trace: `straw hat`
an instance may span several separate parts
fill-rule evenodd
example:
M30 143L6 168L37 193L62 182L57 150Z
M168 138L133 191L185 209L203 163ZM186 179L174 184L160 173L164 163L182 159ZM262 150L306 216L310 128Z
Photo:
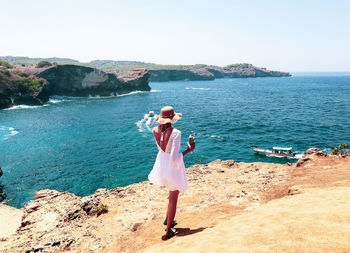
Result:
M156 117L155 121L160 124L173 123L177 122L180 118L181 120L182 115L181 113L177 113L175 112L173 107L171 106L166 106L161 109L161 114Z

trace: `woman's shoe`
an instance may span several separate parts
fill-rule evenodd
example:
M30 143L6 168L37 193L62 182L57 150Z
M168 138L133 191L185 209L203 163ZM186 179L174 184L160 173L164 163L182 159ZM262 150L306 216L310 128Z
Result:
M166 232L166 235L165 235L167 239L169 239L175 236L176 230L175 228L171 228L169 232Z
M174 218L172 226L173 227L177 225L177 222ZM163 224L166 225L167 225L167 221L168 220L164 219Z

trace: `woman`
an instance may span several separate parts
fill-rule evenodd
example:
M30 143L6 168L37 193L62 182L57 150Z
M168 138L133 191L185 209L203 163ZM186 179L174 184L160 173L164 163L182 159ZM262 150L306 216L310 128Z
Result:
M195 145L194 140L191 144L187 143L188 147L185 151L181 153L181 133L178 129L173 128L171 124L179 120L183 115L175 112L172 106L166 106L161 109L161 114L156 118L156 122L160 124L159 126L154 128L153 132L157 145L159 151L153 168L148 177L151 183L162 186L167 186L169 190L169 200L166 218L162 224L167 225L165 236L169 239L174 236L176 231L173 227L177 224L174 219L176 211L177 201L179 192L184 193L188 188L185 168L183 160L183 157L191 151L195 149Z

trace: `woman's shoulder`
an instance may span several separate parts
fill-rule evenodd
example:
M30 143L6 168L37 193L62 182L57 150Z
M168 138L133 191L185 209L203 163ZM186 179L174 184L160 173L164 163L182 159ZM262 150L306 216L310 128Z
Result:
M173 128L173 133L179 135L177 134L181 134L181 131L175 128Z

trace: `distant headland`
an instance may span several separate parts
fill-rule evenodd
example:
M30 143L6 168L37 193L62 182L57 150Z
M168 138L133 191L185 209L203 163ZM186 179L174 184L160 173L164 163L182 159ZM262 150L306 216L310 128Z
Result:
M94 60L87 63L83 63L73 59L65 58L59 58L55 57L51 58L34 58L24 57L4 56L0 56L0 59L14 65L27 64L37 64L41 61L46 61L51 63L77 65L96 68L106 72L119 74L136 68L145 68L150 72L149 81L154 81L158 82L165 81L203 80L213 80L217 78L237 78L260 77L288 77L292 75L288 72L286 72L267 70L266 68L253 66L252 64L244 63L233 64L222 67L218 66L201 64L189 65L165 65L136 61L125 61L103 60Z

